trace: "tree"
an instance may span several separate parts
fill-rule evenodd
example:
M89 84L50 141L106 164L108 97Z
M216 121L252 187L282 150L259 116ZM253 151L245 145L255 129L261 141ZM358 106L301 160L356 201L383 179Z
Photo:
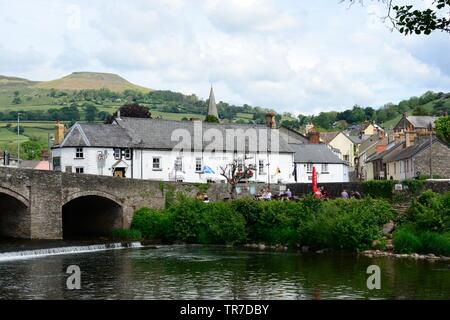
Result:
M23 157L24 159L29 160L39 160L41 155L41 147L39 143L35 141L31 141L22 142L21 146Z
M416 116L428 116L429 114L429 113L425 107L421 106L417 106L413 111L413 115Z
M15 91L14 94L14 96L12 102L14 104L21 104L22 102L22 101L19 95L19 91Z
M150 109L145 106L139 104L133 103L135 104L128 104L124 105L119 108L121 117L125 117L144 118L152 118L149 110ZM113 119L117 117L118 113L118 111L114 112L105 122L106 123L112 123Z
M92 105L94 104L87 103L84 107L85 113L85 120L88 122L94 122L98 114L98 110L96 106Z
M225 178L230 186L230 195L231 199L236 199L236 187L239 182L245 179L251 178L253 175L253 165L246 166L244 162L240 168L237 160L233 160L231 164L227 164L225 167L221 166L220 167L221 172L220 173L221 176L225 177Z
M450 143L450 116L439 117L435 122L436 130L438 136L442 139L449 143Z
M396 0L378 0L386 5L387 9L386 15L381 18L385 21L388 20L392 23L392 28L397 30L404 35L413 34L425 34L427 35L434 31L450 32L450 0L433 0L431 8L421 10L417 9L417 5L396 5ZM349 0L351 4L358 2L362 4L364 0ZM341 2L348 1L346 0L342 0Z
M204 121L208 123L218 123L220 122L218 118L216 116L212 115L207 115Z

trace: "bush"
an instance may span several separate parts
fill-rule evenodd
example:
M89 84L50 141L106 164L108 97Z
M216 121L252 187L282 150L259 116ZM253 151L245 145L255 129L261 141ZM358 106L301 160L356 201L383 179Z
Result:
M432 231L440 233L450 231L450 193L440 195L430 190L427 190L420 195L412 204L408 211L406 219L409 223L413 223L419 231Z
M126 240L140 240L142 239L142 235L140 231L139 230L129 229L114 229L112 232L112 236L115 238Z
M369 196L373 198L377 198L392 199L394 185L398 182L394 180L371 180L369 181L364 181L362 184L363 191L366 196Z
M433 232L419 232L410 225L405 225L394 233L394 248L395 252L404 253L418 253L427 254L431 253L439 255L450 256L450 234L440 234Z
M171 238L170 217L167 212L159 210L146 208L143 208L136 211L134 215L132 223L131 228L138 231L147 239L154 239L167 240Z
M433 253L439 255L450 256L450 240L448 237L432 232L426 232L418 235L422 245L421 250L422 253Z
M308 215L306 220L299 226L300 243L316 247L323 247L339 249L361 250L366 249L371 247L374 240L378 240L382 235L382 226L394 217L394 213L392 208L386 201L369 199L359 200L352 199L348 200L339 199L325 202L324 202L316 213Z
M245 242L246 238L245 219L241 214L233 210L229 203L221 202L207 204L203 216L203 227L200 231L199 236L199 242L206 244L232 244Z
M199 235L202 230L203 224L203 213L204 213L206 204L201 201L183 196L184 195L178 195L177 199L167 210L171 217L171 228L173 232L174 239L185 242L192 243L199 243Z
M401 228L394 233L394 239L393 243L395 252L402 253L412 253L421 252L422 244L420 240L414 233L411 229L407 228Z

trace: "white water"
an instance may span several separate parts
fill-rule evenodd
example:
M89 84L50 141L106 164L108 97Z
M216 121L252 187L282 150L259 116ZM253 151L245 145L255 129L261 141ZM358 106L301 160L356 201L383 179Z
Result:
M111 250L123 249L128 248L139 248L144 246L139 242L133 242L131 243L116 243L102 244L83 246L76 246L62 247L41 249L20 251L14 252L10 252L0 253L0 262L7 261L26 259L38 258L48 256L70 254L74 254L92 252Z

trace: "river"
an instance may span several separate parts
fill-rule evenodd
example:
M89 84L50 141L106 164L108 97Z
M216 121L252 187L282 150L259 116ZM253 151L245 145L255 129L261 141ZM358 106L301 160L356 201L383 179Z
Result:
M292 252L256 251L236 248L197 246L161 246L139 247L136 243L132 249L119 246L85 248L86 252L71 253L57 250L44 255L18 257L11 246L3 245L0 255L0 299L450 299L450 262L419 261L386 257L370 258L354 254L303 254ZM376 264L381 268L381 289L367 290L367 266ZM68 290L66 282L69 275L66 271L69 265L78 265L81 271L81 290Z

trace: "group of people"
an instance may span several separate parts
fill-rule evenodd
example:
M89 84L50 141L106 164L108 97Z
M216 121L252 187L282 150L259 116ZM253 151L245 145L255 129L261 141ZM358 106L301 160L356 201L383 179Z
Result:
M270 189L262 189L261 193L260 194L256 196L256 199L268 201L269 200L275 199L282 200L290 200L292 197L292 193L289 188L284 191L279 191L281 192L277 195L272 195Z
M341 198L346 199L352 198L361 199L361 194L357 191L350 191L350 194L345 188L341 193Z

